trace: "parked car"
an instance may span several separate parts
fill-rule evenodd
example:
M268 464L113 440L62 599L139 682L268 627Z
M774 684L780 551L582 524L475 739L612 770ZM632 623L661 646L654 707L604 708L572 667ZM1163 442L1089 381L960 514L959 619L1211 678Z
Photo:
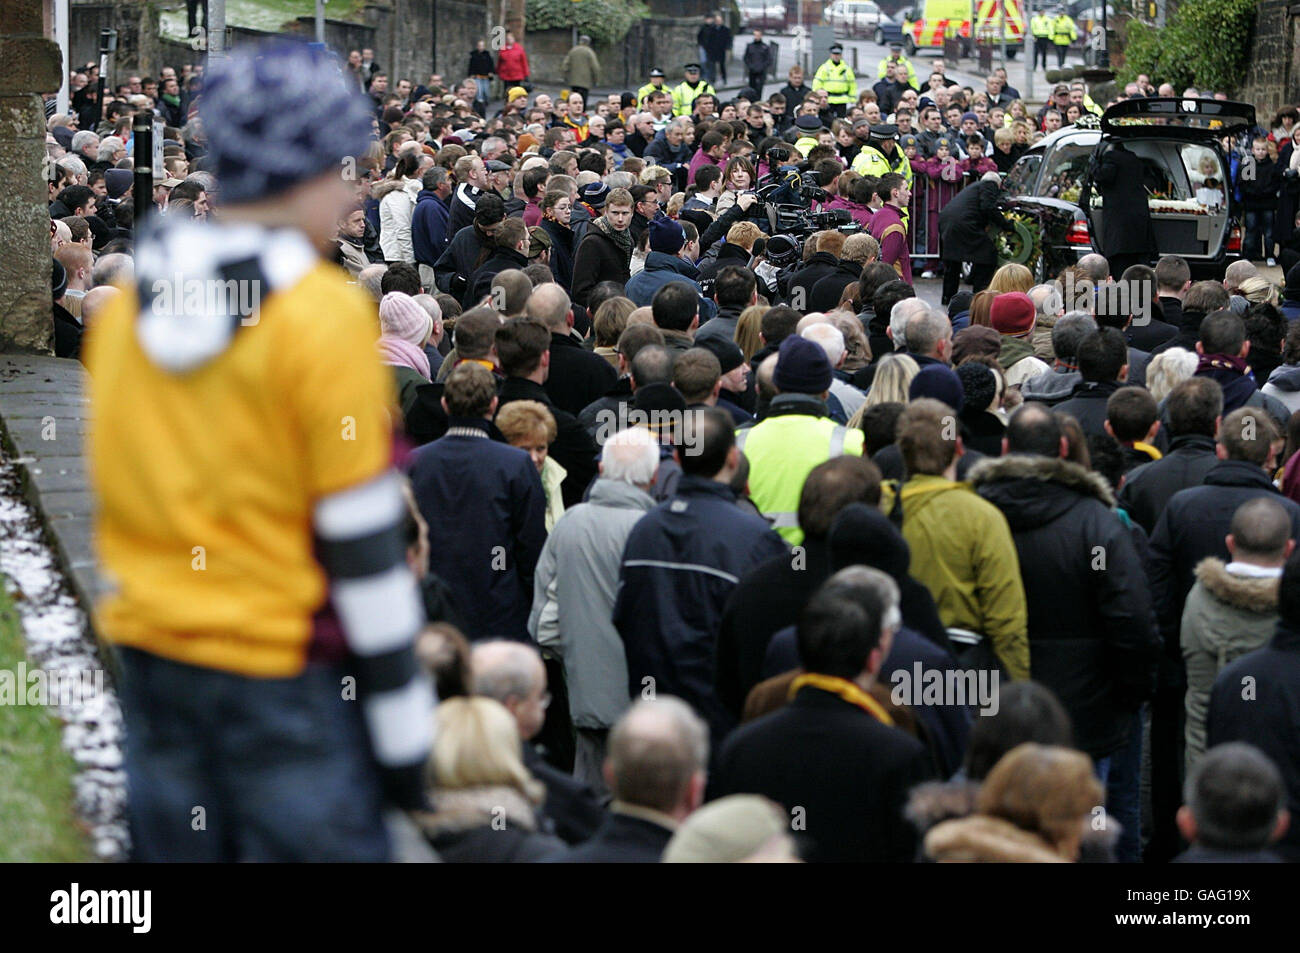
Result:
M873 35L873 42L880 46L888 44L904 42L904 34L901 22L891 20L886 16L882 16L881 22L877 27Z
M787 13L786 3L779 0L740 0L739 9L744 29L748 30L759 29L774 31L782 30L786 27Z
M1220 274L1228 262L1239 256L1241 244L1241 210L1232 196L1231 161L1222 141L1256 125L1253 105L1207 99L1156 98L1128 100L1112 105L1091 127L1076 125L1059 130L1032 147L1005 176L1003 204L1023 222L1038 224L1035 232L1042 246L1031 259L1038 278L1050 277L1092 251L1106 211L1090 177L1096 160L1120 141L1142 159L1158 253L1184 256L1196 274ZM1222 205L1211 201L1215 188L1222 192Z
M835 29L836 33L852 37L862 37L873 36L882 22L889 20L874 0L836 0L825 9L824 22Z

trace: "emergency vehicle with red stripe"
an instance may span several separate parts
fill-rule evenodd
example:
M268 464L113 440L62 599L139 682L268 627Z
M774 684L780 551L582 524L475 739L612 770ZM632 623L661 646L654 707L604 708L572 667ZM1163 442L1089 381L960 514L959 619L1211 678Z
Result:
M946 37L960 40L964 54L968 55L975 43L997 43L999 38L999 27L1007 45L1007 55L1013 59L1024 38L1025 22L1021 0L925 0L903 18L903 42L906 54L911 57L918 49L942 51Z

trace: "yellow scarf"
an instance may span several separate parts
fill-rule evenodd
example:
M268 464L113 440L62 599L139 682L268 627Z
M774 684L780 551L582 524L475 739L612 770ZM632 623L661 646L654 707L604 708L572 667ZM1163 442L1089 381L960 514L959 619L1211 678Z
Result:
M1154 461L1162 459L1162 453L1155 447L1147 443L1140 441L1134 441L1131 445L1133 449L1146 453Z
M805 673L798 676L790 686L789 696L792 700L803 687L813 687L837 695L845 701L865 710L883 724L890 726L894 725L893 719L881 704L871 695L852 682L842 678L816 673Z

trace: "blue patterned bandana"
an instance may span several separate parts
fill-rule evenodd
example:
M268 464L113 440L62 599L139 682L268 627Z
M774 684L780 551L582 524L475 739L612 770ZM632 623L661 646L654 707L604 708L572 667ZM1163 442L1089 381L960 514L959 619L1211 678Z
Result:
M332 168L342 171L345 157L362 155L372 136L373 104L356 90L348 90L334 57L299 43L279 40L238 49L212 69L205 83L199 111L223 202L235 204L253 201L285 191Z

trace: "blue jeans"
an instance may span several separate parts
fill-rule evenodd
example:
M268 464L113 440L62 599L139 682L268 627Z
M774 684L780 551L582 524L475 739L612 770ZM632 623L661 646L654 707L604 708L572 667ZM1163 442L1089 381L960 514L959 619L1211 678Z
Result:
M1116 860L1122 863L1138 863L1141 859L1141 828L1140 787L1142 740L1142 717L1139 711L1126 718L1126 740L1122 747L1096 762L1096 775L1106 789L1108 814L1120 825L1120 834L1116 847Z
M1244 214L1244 235L1241 255L1250 260L1266 259L1273 256L1273 244L1274 210L1246 210ZM1257 255L1261 238L1263 242L1263 255Z
M122 649L121 701L125 719L128 811L135 860L150 862L310 861L386 861L390 854L381 816L382 795L358 701L343 700L343 669L314 664L294 678L260 679L186 665L133 649Z

